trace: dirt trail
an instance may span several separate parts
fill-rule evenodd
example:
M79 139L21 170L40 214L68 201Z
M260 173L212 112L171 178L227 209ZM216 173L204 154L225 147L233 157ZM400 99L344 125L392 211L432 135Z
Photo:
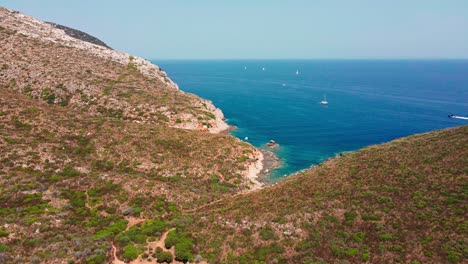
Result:
M149 219L142 218L130 217L126 217L124 218L128 221L126 229L127 230L133 226L137 225Z
M148 244L149 248L154 249L158 248L156 247L160 247L165 251L170 251L173 255L174 253L174 249L172 248L168 250L165 249L165 241L167 236L170 231L175 230L175 228L172 228L164 233L159 240L153 242L149 242Z
M89 205L89 195L87 189L85 192L86 198L85 207L89 209L90 210L94 209Z
M115 246L114 242L112 242L112 247L111 254L112 258L111 263L114 264L126 264L126 263L118 259L117 254L117 248Z
M225 201L229 199L229 200L241 195L245 195L244 194L253 192L258 190L260 189L255 189L253 190L248 190L240 191L237 193L233 195L226 197L221 198L210 202L202 205L198 207L190 209L185 210L181 210L182 213L192 213L209 206L211 206L222 201Z

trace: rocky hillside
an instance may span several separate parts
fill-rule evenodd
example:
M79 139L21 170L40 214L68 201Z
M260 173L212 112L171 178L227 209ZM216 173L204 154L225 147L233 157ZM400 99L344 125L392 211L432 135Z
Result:
M114 242L117 236L126 236L125 230L142 223L152 230L139 234L137 241L157 238L166 229L177 226L185 221L183 212L225 197L259 187L253 178L261 169L261 153L253 147L231 136L217 133L228 128L219 109L215 108L211 102L181 91L160 68L140 58L70 37L61 29L22 14L0 7L0 153L0 263L105 263L114 256L126 260L132 259L132 250L142 250L121 242Z
M386 144L368 147L356 152L332 159L307 171L294 176L272 187L207 206L191 214L193 222L180 232L188 232L193 236L202 255L214 263L415 263L465 263L468 256L467 202L468 194L468 125L399 139Z
M110 116L143 123L156 123L183 128L219 132L228 128L223 118L222 112L211 103L196 96L179 91L177 85L157 66L146 60L71 37L61 29L28 16L0 7L0 45L2 50L0 60L1 75L0 85L35 99L41 99L51 104L57 104L88 112L94 116Z

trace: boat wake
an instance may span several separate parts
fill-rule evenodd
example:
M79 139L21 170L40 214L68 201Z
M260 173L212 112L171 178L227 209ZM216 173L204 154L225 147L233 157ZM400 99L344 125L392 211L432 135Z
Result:
M449 115L449 118L453 118L458 119L468 120L468 117L460 116L453 115Z

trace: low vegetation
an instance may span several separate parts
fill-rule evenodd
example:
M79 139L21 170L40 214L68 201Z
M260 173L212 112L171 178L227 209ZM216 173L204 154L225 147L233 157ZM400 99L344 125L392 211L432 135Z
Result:
M468 162L468 126L413 136L374 146L330 160L266 189L219 202L193 214L194 222L185 230L193 236L200 254L213 263L325 263L339 261L346 262L399 263L461 263L468 258L466 213Z

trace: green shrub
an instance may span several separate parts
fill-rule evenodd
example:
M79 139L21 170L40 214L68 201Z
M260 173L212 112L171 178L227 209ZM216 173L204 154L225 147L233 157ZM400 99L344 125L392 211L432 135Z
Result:
M358 232L352 236L352 238L354 241L359 243L363 241L363 240L366 236L366 233L364 232Z
M261 239L263 240L267 240L276 239L275 233L271 228L267 227L268 228L261 229L259 233Z
M460 257L458 253L454 251L450 251L447 253L447 257L446 257L449 262L454 263L458 262L460 261Z
M380 239L384 241L393 240L393 236L390 234L382 234L378 237L380 237Z
M49 179L49 181L53 183L56 182L60 181L61 179L61 177L57 175L52 175Z
M3 252L9 251L11 250L10 246L9 246L5 244L0 244L0 253Z
M122 257L126 260L133 260L137 258L138 257L138 253L136 247L132 245L128 245L123 248L123 252Z
M128 230L120 234L116 237L116 240L122 245L124 245L131 241L137 244L144 244L146 241L147 236L143 234L139 228L135 226L133 226Z
M191 251L193 247L193 243L191 239L187 237L181 237L175 246L175 257L177 261L188 262L192 262L193 260L193 256Z
M279 254L284 253L285 250L284 249L282 245L276 242L272 242L269 247L269 251L273 253L277 253Z
M387 203L391 201L391 198L390 197L382 196L384 197L381 197L377 200L381 203Z
M158 219L154 219L144 222L141 226L141 232L146 235L149 236L158 236L167 228L167 224L163 221Z
M171 230L168 234L165 240L165 248L169 249L174 246L177 242L178 241L177 234L175 230Z
M362 220L365 221L379 221L381 220L381 216L376 214L375 215L371 214L363 214L362 216Z
M9 233L6 231L2 229L0 229L0 237L5 237L9 236Z
M156 256L153 257L157 258L157 262L160 263L165 263L163 262L170 263L171 263L173 259L173 257L172 253L168 252L160 252L154 255Z
M98 232L93 236L94 238L99 239L110 237L123 231L124 231L128 222L128 221L124 219L119 219L121 220L118 220L105 229ZM123 244L127 244L130 239L127 237L128 240L125 240L125 239L121 242L126 241L126 243L120 243Z
M346 212L344 213L345 219L345 225L351 226L358 215L357 212L353 211L348 211L350 212Z
M352 249L348 249L346 252L346 255L351 256L356 256L358 252L358 249L356 248L350 248Z
M193 261L193 255L191 251L192 251L193 245L192 239L187 236L187 234L183 233L178 233L174 230L171 230L168 234L165 240L165 246L168 250L169 249L173 246L175 247L175 258L177 261L186 262Z
M85 259L84 263L93 264L101 264L106 263L107 259L108 258L104 255L100 254L95 254Z
M365 262L369 260L370 258L370 254L368 253L363 253L361 256L361 260Z
M61 174L62 176L67 177L76 177L81 175L80 172L77 171L72 168L74 167L70 164L68 164L64 169L62 173Z

